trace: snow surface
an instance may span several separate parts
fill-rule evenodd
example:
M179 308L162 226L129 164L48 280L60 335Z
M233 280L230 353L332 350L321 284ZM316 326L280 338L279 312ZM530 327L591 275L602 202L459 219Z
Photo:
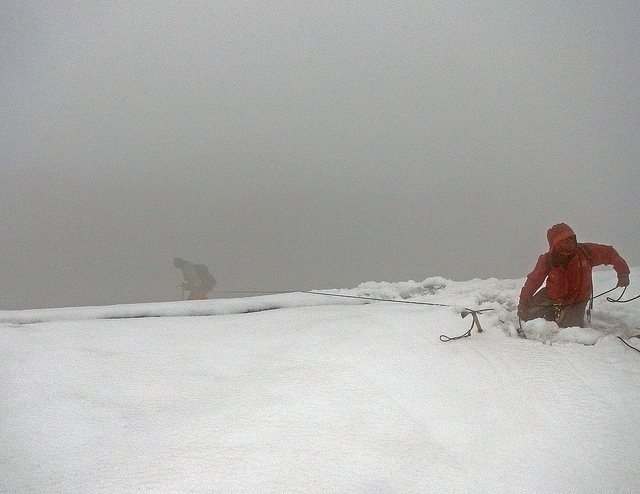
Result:
M462 282L433 277L421 282L365 283L356 288L330 293L445 305L374 302L307 293L293 293L223 300L0 312L0 492L12 493L640 493L640 428L636 423L640 406L640 354L625 346L618 336L640 348L640 324L640 299L626 304L609 303L604 296L596 300L591 327L559 329L555 324L537 320L524 325L528 339L517 338L515 307L523 280L473 280ZM470 328L472 317L460 318L463 309L494 309L478 315L484 332L473 331L471 337L442 343L439 335L458 336ZM611 270L594 273L597 294L615 285L615 274ZM639 279L640 268L633 268L631 279Z

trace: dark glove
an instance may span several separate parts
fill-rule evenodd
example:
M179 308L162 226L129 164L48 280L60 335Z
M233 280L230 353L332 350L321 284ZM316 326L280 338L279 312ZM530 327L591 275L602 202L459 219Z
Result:
M618 280L617 287L626 287L628 286L630 282L629 275L618 275Z

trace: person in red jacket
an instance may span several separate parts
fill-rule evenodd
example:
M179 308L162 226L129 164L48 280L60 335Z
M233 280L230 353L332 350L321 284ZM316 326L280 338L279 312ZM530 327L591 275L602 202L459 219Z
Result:
M216 285L216 281L210 273L205 265L192 263L177 257L173 261L175 267L179 268L183 274L184 281L181 285L182 290L190 292L187 300L204 300L208 299L208 293L213 290L214 286Z
M541 255L534 269L528 276L520 294L518 309L518 316L524 321L542 317L555 322L562 328L575 326L584 327L585 309L592 296L592 267L600 265L612 265L618 276L617 287L628 287L630 270L626 262L613 247L594 243L577 243L575 232L566 223L559 223L550 228L547 233L549 252ZM546 278L546 286L538 290Z

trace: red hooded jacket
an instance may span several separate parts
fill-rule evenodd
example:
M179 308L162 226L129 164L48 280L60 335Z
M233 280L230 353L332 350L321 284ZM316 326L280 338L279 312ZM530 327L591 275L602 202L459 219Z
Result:
M592 294L592 267L600 265L612 265L618 275L628 275L630 270L626 262L613 247L594 243L580 243L572 254L565 256L556 251L555 247L559 242L569 237L576 236L573 231L567 224L561 223L555 225L547 231L547 236L550 248L549 252L541 255L534 269L528 276L520 294L520 302L526 302L530 300L546 279L547 294L551 300L563 305L571 305L588 300Z

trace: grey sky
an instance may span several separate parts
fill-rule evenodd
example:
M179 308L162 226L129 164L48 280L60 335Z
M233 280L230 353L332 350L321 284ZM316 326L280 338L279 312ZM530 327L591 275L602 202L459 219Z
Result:
M640 122L640 5L636 0L591 2L515 1L204 1L7 1L0 8L2 117L0 204L0 309L163 301L179 298L180 272L171 265L174 256L207 264L222 290L299 290L352 287L366 281L400 281L438 276L462 280L478 277L518 278L526 275L546 248L545 230L561 220L571 224L580 240L613 244L631 265L640 265L638 249Z

